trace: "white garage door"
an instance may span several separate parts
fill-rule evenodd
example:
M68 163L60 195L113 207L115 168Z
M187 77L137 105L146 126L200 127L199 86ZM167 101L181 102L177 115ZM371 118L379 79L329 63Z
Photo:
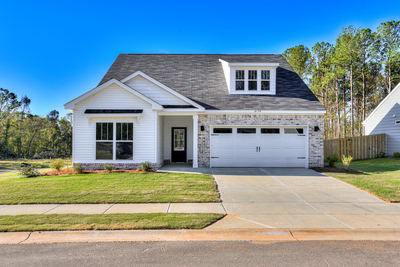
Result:
M255 127L213 127L211 130L211 167L306 167L307 154L307 136L305 127Z

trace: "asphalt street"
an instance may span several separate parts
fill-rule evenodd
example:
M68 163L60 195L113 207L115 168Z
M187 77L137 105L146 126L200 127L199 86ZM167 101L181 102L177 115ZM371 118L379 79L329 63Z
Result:
M96 266L229 266L360 266L400 266L400 242L360 241L302 241L278 242L274 241L264 242L228 242L222 241L208 242L204 241L200 242L189 241L191 242L122 242L100 243L74 243L38 244L0 245L0 266Z

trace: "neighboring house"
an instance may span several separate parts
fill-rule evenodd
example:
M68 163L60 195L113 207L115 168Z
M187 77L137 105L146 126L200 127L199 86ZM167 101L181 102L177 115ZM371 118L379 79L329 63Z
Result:
M205 167L323 167L323 128L325 108L281 55L172 54L120 54L105 75L97 87L66 104L65 108L73 111L73 163L78 163L89 169L101 168L107 162L112 163L118 168L137 168L141 162L150 161L152 166L156 168L167 162L185 162L193 164L193 168Z
M400 152L400 82L392 91L375 109L366 119L363 123L365 130L365 135L370 135L386 133L386 155L393 155L394 152Z

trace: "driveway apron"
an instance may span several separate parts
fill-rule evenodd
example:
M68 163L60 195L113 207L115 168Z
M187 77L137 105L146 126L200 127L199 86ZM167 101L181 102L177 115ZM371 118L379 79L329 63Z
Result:
M218 186L224 207L228 214L236 215L237 219L232 221L232 217L215 224L210 228L248 228L249 224L254 227L304 229L385 229L400 228L400 206L388 203L370 194L339 180L305 168L211 168Z

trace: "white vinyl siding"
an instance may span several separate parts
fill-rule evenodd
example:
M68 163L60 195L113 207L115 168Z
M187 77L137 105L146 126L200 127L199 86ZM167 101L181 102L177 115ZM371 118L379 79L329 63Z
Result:
M155 113L152 109L151 105L124 89L117 85L113 84L103 89L77 104L74 111L74 163L103 163L104 161L117 163L139 163L145 161L155 162ZM113 161L111 160L96 160L95 146L96 140L96 122L132 122L134 131L133 136L134 142L133 146L134 160ZM94 117L89 122L87 114L84 113L86 109L143 109L143 113L139 121L134 117L109 117L102 118L100 117Z
M172 127L187 127L187 160L193 160L193 116L164 116L164 160L171 160L171 142L172 138L171 135L172 131Z
M387 155L393 155L394 152L400 152L400 125L395 123L397 119L400 120L400 83L389 96L382 103L374 112L368 119L365 123L365 134L370 135L386 133L387 139Z
M146 96L153 100L162 105L188 105L188 102L181 99L168 92L164 89L155 84L148 80L140 76L136 76L130 80L124 83L125 84Z

